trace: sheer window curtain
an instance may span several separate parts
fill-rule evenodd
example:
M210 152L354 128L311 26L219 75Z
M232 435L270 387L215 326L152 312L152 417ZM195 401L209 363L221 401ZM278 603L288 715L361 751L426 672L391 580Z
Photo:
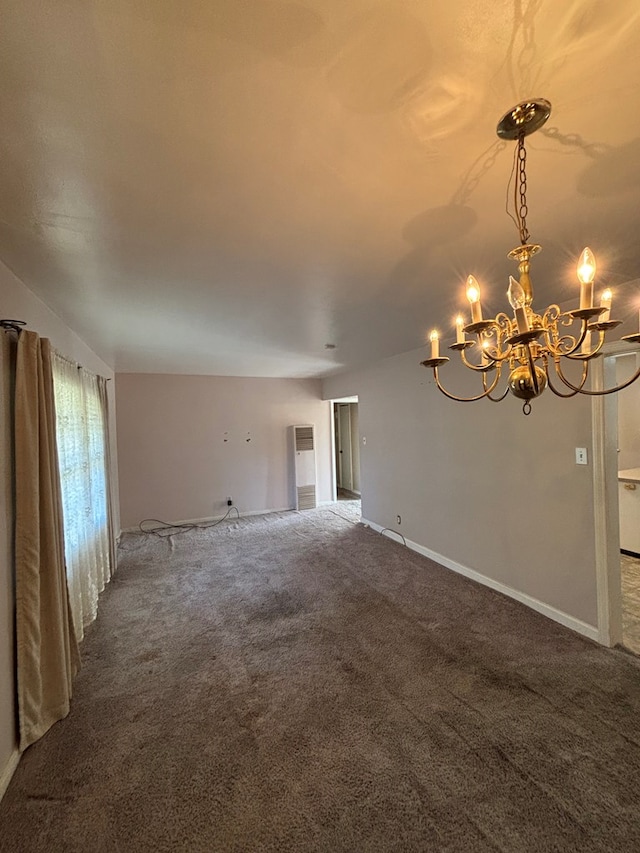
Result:
M117 560L116 537L113 512L111 477L112 466L110 425L110 413L107 388L109 379L101 376L97 377L103 423L104 452L106 475L106 493L110 568L111 576L115 573L117 566Z
M81 642L85 628L96 618L99 596L112 574L114 547L111 525L109 477L109 446L105 380L96 376L54 352L53 365L58 450L64 522L64 545L70 604L77 641Z

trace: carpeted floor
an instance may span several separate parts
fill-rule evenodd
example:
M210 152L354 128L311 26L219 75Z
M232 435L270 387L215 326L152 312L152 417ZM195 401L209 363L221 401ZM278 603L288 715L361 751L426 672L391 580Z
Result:
M71 714L25 754L0 807L0 850L13 852L276 851L280 853L381 851L447 853L640 850L640 666L630 654L602 649L510 600L458 576L332 510L249 518L166 540L130 535L123 538L120 570L104 594L98 619L83 643L84 666L77 680Z

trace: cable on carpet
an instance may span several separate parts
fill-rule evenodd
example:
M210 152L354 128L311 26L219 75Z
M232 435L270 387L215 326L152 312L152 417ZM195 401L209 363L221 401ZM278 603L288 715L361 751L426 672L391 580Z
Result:
M408 547L404 535L399 532L394 530L390 528L382 528L379 532L381 536L386 533L392 533L400 537L405 547ZM385 537L389 539L389 536Z
M167 538L194 530L205 530L217 526L227 519L232 511L236 510L236 518L240 520L240 514L237 507L231 506L223 517L213 522L190 522L174 524L157 519L151 518L143 519L138 525L140 533L154 535L160 538ZM146 528L142 525L153 523L158 526L151 528Z

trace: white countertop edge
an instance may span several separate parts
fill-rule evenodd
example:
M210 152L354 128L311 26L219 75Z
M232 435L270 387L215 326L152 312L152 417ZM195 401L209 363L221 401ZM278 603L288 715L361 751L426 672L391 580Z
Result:
M622 470L618 471L618 480L622 482L629 482L640 483L640 467L636 468Z

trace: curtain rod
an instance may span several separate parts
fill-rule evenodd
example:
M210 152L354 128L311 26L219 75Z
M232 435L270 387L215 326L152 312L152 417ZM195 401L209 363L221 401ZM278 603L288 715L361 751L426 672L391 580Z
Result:
M104 378L107 382L111 381L111 377L102 377L101 374L94 373L93 371L85 368L82 364L78 362L74 359L71 359L61 353L54 347L53 352L57 358L63 361L71 367L74 367L78 370L85 370L93 376Z
M26 322L21 320L9 319L0 319L0 327L7 331L14 331L17 333L21 332L22 327L26 326Z
M26 321L11 319L0 319L0 327L6 331L14 331L18 334L26 324ZM82 365L65 357L58 355L62 358L79 369L83 369ZM106 381L111 381L111 377L105 377Z

